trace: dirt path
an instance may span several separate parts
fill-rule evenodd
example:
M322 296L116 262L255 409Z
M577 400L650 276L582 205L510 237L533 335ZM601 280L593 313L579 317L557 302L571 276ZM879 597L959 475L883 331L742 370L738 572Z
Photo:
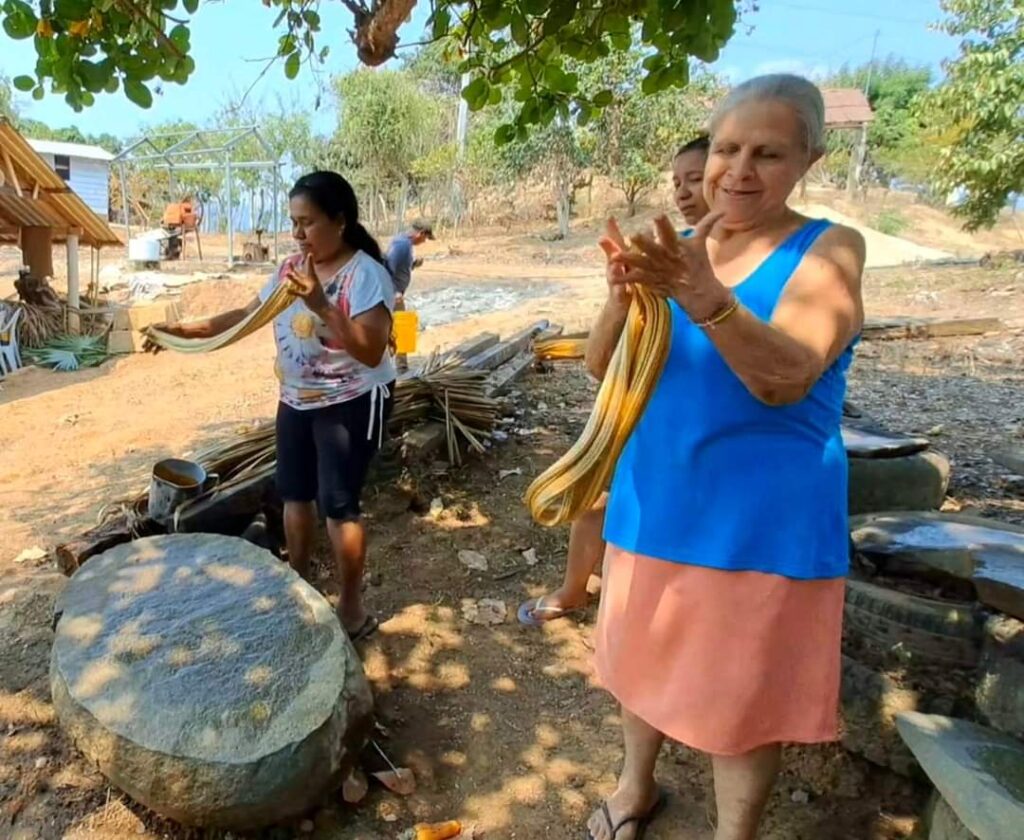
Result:
M592 613L536 631L520 628L511 617L519 601L554 586L561 574L567 532L537 530L519 502L526 483L580 432L594 389L578 365L567 365L548 375L534 375L522 385L520 427L533 430L459 470L419 477L419 496L444 500L445 512L435 519L411 512L408 497L385 485L367 500L373 539L370 604L386 621L363 652L386 729L388 751L416 772L420 789L406 800L377 790L356 810L328 801L314 817L317 840L385 840L417 820L460 817L493 838L576 838L592 804L611 791L621 756L615 706L592 682L590 667ZM90 525L100 505L140 488L154 459L204 445L274 410L270 337L266 333L209 357L126 357L93 371L64 375L35 370L9 380L0 394L0 425L6 438L0 456L0 816L0 836L23 840L227 837L188 833L126 802L77 756L53 722L46 679L52 600L64 582L48 564L13 566L10 561L24 546L49 545ZM1014 332L966 340L864 346L855 369L853 397L900 429L938 432L955 459L953 497L978 511L1024 520L1024 505L985 454L998 441L1024 438L1024 416L1020 412L1022 337ZM784 775L769 807L766 840L876 840L910 836L924 792L847 755L840 747L788 750ZM588 322L603 296L601 275L583 243L570 242L554 255L542 246L516 264L503 244L489 260L457 256L428 263L417 288L423 294L455 284L552 283L556 291L430 331L424 345L449 344L485 328L505 333L541 316L574 327ZM998 314L1012 324L1022 324L1022 295L1001 293L1024 286L1018 271L879 272L865 281L873 314ZM677 794L666 817L648 836L653 839L709 840L712 808L706 761L673 745L662 759L661 778ZM492 629L470 625L460 615L461 598L498 597L509 606L511 620ZM489 573L468 573L455 558L461 548L480 550L492 562ZM244 300L260 278L242 278L208 293ZM505 578L532 546L542 562ZM210 302L201 287L186 293L188 308L200 310ZM294 825L264 836L285 839L299 834ZM499 471L516 467L524 474L500 481Z

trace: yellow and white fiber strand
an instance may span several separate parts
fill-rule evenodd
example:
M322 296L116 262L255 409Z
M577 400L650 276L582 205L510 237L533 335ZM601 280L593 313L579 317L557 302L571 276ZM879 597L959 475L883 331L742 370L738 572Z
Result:
M144 331L148 339L164 349L186 353L202 353L217 350L239 341L270 323L293 303L294 295L287 284L283 283L277 286L269 297L254 311L244 319L227 330L207 338L186 338L172 335L148 326Z
M527 490L525 500L534 520L546 527L571 521L592 508L607 487L621 452L641 415L659 378L668 354L671 335L671 313L668 303L641 287L635 286L625 326L610 360L607 372L599 389L592 412L580 437L563 456L536 479Z

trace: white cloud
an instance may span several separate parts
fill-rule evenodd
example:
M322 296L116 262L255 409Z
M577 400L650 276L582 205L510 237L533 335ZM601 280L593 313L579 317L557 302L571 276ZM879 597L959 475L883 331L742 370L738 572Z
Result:
M812 64L798 59L782 59L763 62L755 66L752 76L779 73L791 73L803 76L810 79L820 79L829 75L831 69L827 64L821 63Z

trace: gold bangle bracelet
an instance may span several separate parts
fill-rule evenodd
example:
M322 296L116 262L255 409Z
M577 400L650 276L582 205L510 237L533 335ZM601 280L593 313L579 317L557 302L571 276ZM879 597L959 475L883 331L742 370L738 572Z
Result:
M700 328L712 328L720 324L733 315L740 308L740 302L736 295L732 293L729 303L717 312L705 320L697 323Z

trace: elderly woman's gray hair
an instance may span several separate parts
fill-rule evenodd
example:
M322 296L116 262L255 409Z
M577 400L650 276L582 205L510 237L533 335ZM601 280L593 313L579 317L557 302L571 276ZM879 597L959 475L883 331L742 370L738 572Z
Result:
M770 74L753 78L733 88L718 104L711 119L711 132L712 136L723 118L737 107L749 101L775 100L784 102L792 107L807 130L806 145L811 154L824 152L825 111L823 97L817 86L803 77L791 74Z

